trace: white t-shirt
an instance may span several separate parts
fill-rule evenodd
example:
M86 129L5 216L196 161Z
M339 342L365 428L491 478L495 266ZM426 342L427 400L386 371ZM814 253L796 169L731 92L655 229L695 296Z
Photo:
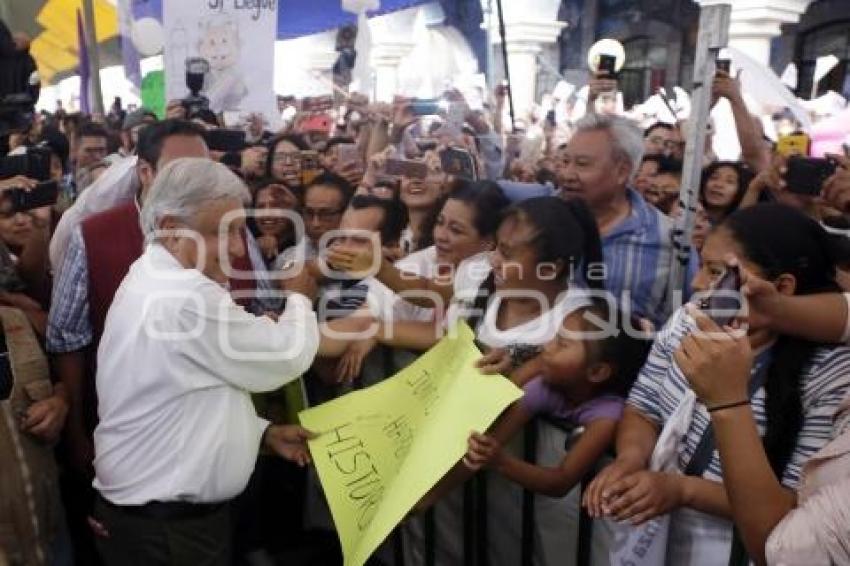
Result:
M487 305L476 331L477 340L488 347L502 347L512 344L542 345L554 338L566 316L579 308L590 305L590 301L583 288L572 284L568 289L560 294L551 306L548 301L542 294L534 297L542 303L541 315L515 327L507 329L499 329L496 322L503 294L496 293L488 300ZM446 317L448 325L454 324L459 318L468 318L472 313L472 306L481 285L490 274L491 268L486 256L476 256L460 266L455 282L454 299Z

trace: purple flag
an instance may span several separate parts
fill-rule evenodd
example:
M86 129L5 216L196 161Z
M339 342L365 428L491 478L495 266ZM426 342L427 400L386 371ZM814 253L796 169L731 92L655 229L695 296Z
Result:
M90 66L82 16L79 8L76 12L77 20L78 44L78 53L79 61L78 70L80 78L80 93L79 97L80 111L85 114L90 114L91 110L89 97L90 83Z

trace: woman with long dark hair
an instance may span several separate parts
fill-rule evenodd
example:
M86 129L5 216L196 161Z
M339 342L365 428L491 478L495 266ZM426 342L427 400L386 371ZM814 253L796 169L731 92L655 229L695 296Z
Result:
M776 332L758 317L751 317L747 331L748 344L755 354L744 397L709 406L696 402L677 452L679 473L651 472L647 467L660 432L693 393L673 352L688 343L686 337L695 331L694 319L685 306L675 314L657 337L649 358L633 388L616 438L617 460L601 472L587 491L585 502L592 515L640 524L659 515L671 514L669 538L666 552L668 564L728 565L731 552L738 553L741 545L732 545L732 510L724 483L725 477L709 421L720 413L749 403L763 441L769 464L789 495L799 484L802 464L831 439L831 418L847 390L850 377L850 349L810 342ZM772 283L782 295L800 295L836 291L835 266L840 250L818 223L788 206L765 203L733 213L708 236L702 251L702 267L692 284L695 291L705 291L726 272L728 255L735 255L743 268Z
M256 214L249 219L248 225L257 242L267 267L271 267L278 256L286 249L295 244L295 230L291 217L284 216L285 211L295 211L299 206L298 198L284 183L276 183L268 179L263 179L255 184L256 189L253 198L253 206Z
M700 189L700 199L711 222L716 225L738 208L752 179L752 175L745 165L739 162L725 161L717 161L708 165L703 171Z

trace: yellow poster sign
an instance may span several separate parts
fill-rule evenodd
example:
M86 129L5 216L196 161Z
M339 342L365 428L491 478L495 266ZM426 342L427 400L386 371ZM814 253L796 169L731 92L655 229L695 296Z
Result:
M463 323L409 366L392 377L370 388L354 392L298 414L302 425L318 434L309 444L314 463L329 504L340 539L346 566L361 566L422 497L447 473L466 452L469 432L486 430L506 407L522 395L521 390L502 376L482 375L473 364L482 355L473 343L473 332Z

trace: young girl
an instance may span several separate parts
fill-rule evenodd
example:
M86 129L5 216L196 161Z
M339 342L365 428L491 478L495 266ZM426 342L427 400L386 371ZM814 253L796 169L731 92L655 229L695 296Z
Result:
M591 306L574 311L565 317L559 334L546 344L540 357L542 372L524 385L524 397L512 405L486 434L472 433L469 439L469 450L463 462L468 470L476 471L486 466L530 491L554 497L563 497L582 479L612 443L628 391L648 353L651 343L640 336L640 328L633 324L630 329L617 311L609 311L605 303L596 302ZM536 416L548 416L585 429L557 466L546 466L529 463L502 449L502 445L521 432L525 425ZM591 321L593 317L616 325L616 332L609 326L607 330ZM486 365L492 356L486 356L481 363Z
M454 278L455 291L452 305L447 315L448 321L464 318L475 331L477 340L486 348L502 348L508 350L515 367L530 359L523 370L541 363L538 353L541 347L555 337L567 315L590 304L586 287L599 291L603 285L594 272L603 259L595 221L581 201L566 202L555 197L540 197L522 201L507 209L496 233L496 247L486 263L465 265ZM486 500L487 528L480 534L487 537L487 558L493 566L512 566L521 563L523 523L522 488L498 475L488 474L482 499ZM535 560L542 565L560 564L564 554L570 552L578 508L577 492L563 498L534 498L533 541ZM435 505L435 533L433 546L439 565L458 565L471 550L463 538L464 516L470 508L456 489ZM524 449L519 441L510 448L516 455L526 450L542 462L562 457L566 434L561 429L543 421L532 424L538 442ZM393 340L397 345L407 338L395 326ZM410 547L422 547L421 539L412 538ZM428 338L434 342L433 332Z

